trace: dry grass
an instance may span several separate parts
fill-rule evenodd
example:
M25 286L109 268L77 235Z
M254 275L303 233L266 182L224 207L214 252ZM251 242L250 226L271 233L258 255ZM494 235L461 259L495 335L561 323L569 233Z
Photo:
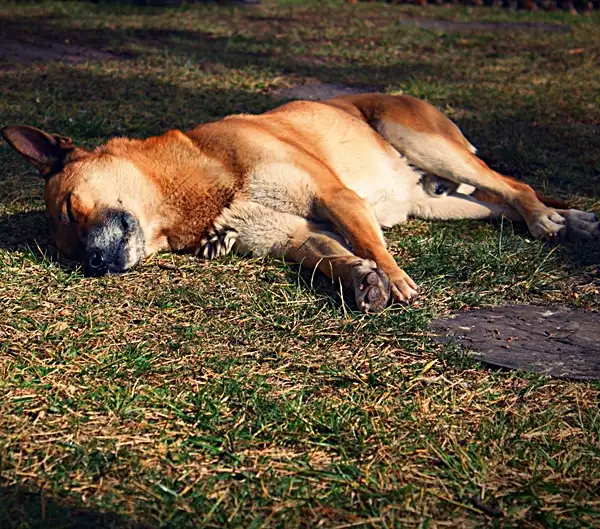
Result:
M68 263L59 261L47 239L39 179L2 145L0 191L0 501L0 527L225 527L585 527L600 526L600 386L487 369L451 349L429 343L424 329L433 316L468 307L511 302L557 303L599 309L598 247L552 247L530 240L519 226L462 222L441 224L414 222L387 233L394 253L426 291L416 307L393 307L377 317L357 315L326 280L281 263L230 258L208 263L184 256L161 255L121 278L86 279ZM115 134L143 136L240 111L260 111L276 105L273 94L282 87L315 80L363 84L425 97L455 118L491 164L583 207L599 210L600 36L598 15L575 18L565 14L521 14L485 9L326 4L270 5L248 10L199 6L180 9L140 9L80 2L51 2L0 5L2 37L47 48L49 42L75 47L79 58L63 64L47 60L0 66L0 111L3 123L26 123L72 136L80 143L91 146ZM443 33L401 25L397 20L417 15L457 20L534 21L571 24L571 33Z

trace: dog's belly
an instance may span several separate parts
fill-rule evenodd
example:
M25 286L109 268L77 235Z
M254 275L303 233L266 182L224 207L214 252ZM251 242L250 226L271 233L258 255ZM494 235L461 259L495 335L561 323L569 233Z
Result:
M379 152L363 163L357 163L350 169L339 173L344 184L354 191L370 205L379 224L384 227L390 227L406 221L409 215L411 203L423 197L424 193L421 183L422 174L410 166L405 159L394 151L392 157L387 153Z
M407 164L404 158L396 154L392 156L379 151L367 156L350 158L342 163L329 164L345 186L354 191L369 204L379 224L384 227L389 227L406 221L410 210L410 203L425 196L420 182L422 175ZM319 186L312 175L289 162L273 162L255 167L249 182L249 199L273 210L319 220L318 204Z
M382 226L392 226L407 219L411 203L423 197L422 175L413 169L392 145L387 142L367 123L339 109L319 103L295 102L274 113L265 115L260 118L245 116L250 122L260 119L262 126L268 128L272 134L267 137L254 133L245 137L260 153L260 163L254 166L248 180L248 199L280 212L293 214L320 221L319 200L320 194L336 188L334 180L339 179L348 188L355 192L370 205L373 215Z

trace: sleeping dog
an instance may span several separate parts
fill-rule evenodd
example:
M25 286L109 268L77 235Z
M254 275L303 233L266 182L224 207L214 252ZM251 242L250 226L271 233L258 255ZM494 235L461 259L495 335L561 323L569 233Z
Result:
M494 219L503 216L514 221L524 221L534 237L591 239L600 237L600 225L595 214L566 208L564 204L540 196L527 185L492 170L475 155L476 150L462 134L458 127L430 104L408 96L364 94L334 98L323 102L295 101L260 115L235 115L185 131L173 130L144 140L117 138L91 151L75 146L71 139L25 126L9 126L0 131L9 144L38 169L45 180L45 199L56 246L63 253L82 262L86 275L123 273L151 254L161 251L192 251L211 259L232 250L245 254L285 258L310 268L316 268L353 291L358 309L365 312L381 312L391 300L407 301L417 295L417 286L387 250L381 228L394 226L412 217L427 219Z

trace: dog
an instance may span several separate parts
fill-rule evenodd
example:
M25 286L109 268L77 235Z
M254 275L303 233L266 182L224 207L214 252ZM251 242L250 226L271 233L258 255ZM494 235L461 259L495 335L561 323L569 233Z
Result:
M10 146L37 168L45 180L45 201L51 221L51 232L57 248L68 257L81 261L85 275L123 274L146 257L160 251L189 251L211 259L229 252L283 258L320 271L353 291L358 309L364 312L381 312L392 300L408 302L418 294L417 285L398 265L387 249L381 229L405 222L410 217L426 219L506 219L525 222L533 236L552 239L571 238L587 240L600 238L600 225L595 214L567 208L565 204L536 194L528 185L494 171L475 155L476 150L451 120L427 102L403 95L361 94L334 98L323 102L293 101L261 115L234 115L199 126L188 132L174 130L146 139L117 138L91 151L73 145L72 139L25 126L7 126L0 132Z

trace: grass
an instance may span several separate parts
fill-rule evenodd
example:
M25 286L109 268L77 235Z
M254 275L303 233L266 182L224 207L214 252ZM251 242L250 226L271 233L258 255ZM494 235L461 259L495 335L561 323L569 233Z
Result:
M506 527L600 527L600 385L486 368L450 347L442 347L427 340L426 327L431 318L464 308L511 303L561 304L599 310L598 246L553 247L530 239L521 227L508 224L411 222L386 233L393 252L426 293L414 307L395 306L378 316L362 316L324 279L281 262L229 258L207 263L187 256L158 255L123 277L89 279L57 256L48 239L39 177L3 144L0 155L0 527L8 527ZM599 210L600 133L600 17L549 13L520 13L483 8L289 2L245 10L201 5L165 9L54 1L41 3L0 3L0 33L5 39L70 46L81 54L71 62L41 61L0 65L0 113L3 123L25 123L74 137L78 143L91 147L114 135L145 136L238 112L260 112L276 105L278 89L313 81L369 85L390 93L404 92L430 100L457 121L488 162L582 208ZM418 16L450 20L520 21L570 25L571 32L461 33L415 28L398 22ZM93 59L90 48L110 55Z

